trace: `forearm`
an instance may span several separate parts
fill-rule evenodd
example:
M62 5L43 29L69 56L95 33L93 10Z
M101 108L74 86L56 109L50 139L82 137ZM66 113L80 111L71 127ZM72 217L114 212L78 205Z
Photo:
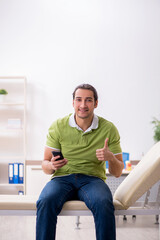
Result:
M116 177L120 177L122 173L122 171L124 167L124 165L121 154L117 155L117 156L112 153L111 152L109 159L108 158L109 169L109 173L112 175Z
M53 166L51 162L52 161L47 160L43 160L42 163L42 167L43 171L47 174L52 174L56 171L53 169Z

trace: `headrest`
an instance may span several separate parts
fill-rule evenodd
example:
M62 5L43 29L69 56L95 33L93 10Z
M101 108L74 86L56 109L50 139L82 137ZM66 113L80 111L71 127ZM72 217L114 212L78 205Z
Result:
M113 197L115 209L127 209L132 205L147 191L159 180L160 180L160 142L157 142L140 161L137 165L129 174L119 186L115 192Z

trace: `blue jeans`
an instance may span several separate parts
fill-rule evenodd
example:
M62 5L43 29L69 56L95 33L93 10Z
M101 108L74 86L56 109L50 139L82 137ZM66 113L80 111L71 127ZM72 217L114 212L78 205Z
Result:
M69 200L73 200L78 199L85 202L87 206L93 213L96 231L96 240L115 240L116 238L114 208L112 199L112 195L109 188L105 182L99 178L93 176L89 176L81 174L72 174L67 176L53 178L52 180L48 182L42 191L37 202L37 208L36 231L36 240L55 240L56 230L57 217L61 211L64 203Z

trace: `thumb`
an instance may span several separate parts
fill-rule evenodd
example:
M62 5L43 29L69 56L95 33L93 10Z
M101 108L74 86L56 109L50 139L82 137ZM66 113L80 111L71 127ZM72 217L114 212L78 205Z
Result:
M104 148L108 148L108 144L109 138L106 138L104 146Z

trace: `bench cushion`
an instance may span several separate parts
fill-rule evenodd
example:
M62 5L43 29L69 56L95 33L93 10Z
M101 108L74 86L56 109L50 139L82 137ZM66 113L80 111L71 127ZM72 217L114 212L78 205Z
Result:
M28 195L0 195L0 210L36 210L36 202L38 198L38 196ZM63 209L64 210L88 210L88 209L84 202L80 201L68 201L64 204Z
M38 198L38 196L26 195L0 195L0 210L35 210L36 208L36 202Z

